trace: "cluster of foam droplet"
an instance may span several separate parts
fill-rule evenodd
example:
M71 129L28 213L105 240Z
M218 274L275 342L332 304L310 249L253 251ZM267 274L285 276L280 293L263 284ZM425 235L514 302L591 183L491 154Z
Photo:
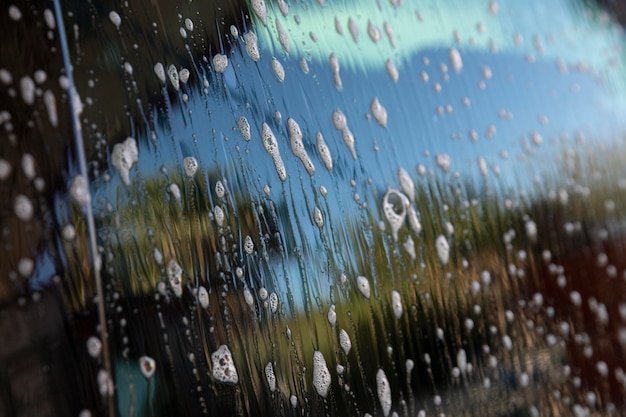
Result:
M192 177L196 174L198 167L198 162L195 157L189 156L190 157L185 157L183 160L183 168L186 176L188 177Z
M216 351L212 353L211 357L213 369L213 376L217 382L233 384L238 384L238 374L229 348L225 345L221 345Z
M278 146L278 143L270 127L265 123L263 123L262 128L262 134L263 144L265 148L268 153L272 157L276 170L281 181L286 181L287 176L286 169L281 157Z
M174 88L174 89L179 90L180 86L179 74L178 71L174 65L170 65L168 68L167 73L170 82Z
M256 35L253 31L247 31L243 36L246 46L246 51L247 53L253 61L258 61L260 58L260 51L258 45L258 39Z
M221 180L218 180L215 185L215 192L217 197L220 198L224 198L226 191L224 185Z
M323 355L320 351L315 351L313 357L313 385L316 391L321 397L325 398L327 397L331 382L331 375L327 366L325 359Z
M138 149L134 138L128 137L124 142L114 145L113 151L111 155L111 163L116 168L125 185L130 185L130 170L134 164L138 161Z
M376 375L377 393L379 401L385 417L389 416L391 408L392 403L391 396L391 388L388 380L385 373L382 369L379 369Z
M244 249L247 254L252 255L254 252L254 243L252 239L249 235L245 235L247 236L244 239Z
M251 3L252 8L255 13L261 21L262 21L263 25L267 25L267 9L264 0L252 0Z
M183 270L175 259L171 259L167 266L167 274L170 285L174 294L179 298L182 294L182 278Z
M265 368L265 374L268 385L271 392L274 392L276 389L276 377L274 371L273 364L270 362L268 362Z
M224 225L225 215L223 209L219 206L215 206L213 211L214 217L215 220L219 227L223 227Z
M319 155L324 165L329 171L332 169L333 165L332 157L329 149L321 132L318 131L316 134L316 144Z
M352 345L350 337L348 333L343 329L341 329L339 333L339 340L340 346L346 355L348 355L351 349Z
M305 168L309 175L313 175L315 171L315 167L304 146L303 139L303 135L299 125L293 118L289 118L287 122L290 139L291 148L294 155L298 157L302 162Z
M250 141L251 139L251 128L249 123L246 117L242 116L238 118L237 123L238 128L241 135L246 141Z
M285 77L285 71L281 63L278 59L274 58L272 60L272 69L275 75L280 82L283 82Z
M332 114L332 118L333 124L336 129L341 132L343 141L348 148L354 160L358 157L356 155L355 144L355 139L347 124L347 119L344 113L340 109L336 109Z
M213 67L215 71L219 73L223 73L227 69L228 65L228 58L226 55L218 53L213 58Z

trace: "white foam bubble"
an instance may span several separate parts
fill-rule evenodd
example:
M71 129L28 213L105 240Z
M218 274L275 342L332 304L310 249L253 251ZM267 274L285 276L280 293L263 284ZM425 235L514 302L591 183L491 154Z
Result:
M352 346L349 334L343 329L341 329L339 333L339 340L340 346L346 355L348 355L350 351Z
M525 229L526 235L529 240L534 241L537 239L537 227L535 222L531 220L528 220L525 224Z
M274 371L273 364L269 361L265 367L265 374L268 385L271 392L274 392L276 389L276 377Z
M324 224L324 220L323 215L321 211L318 207L315 207L313 211L313 219L316 225L320 228L322 228Z
M237 123L238 128L241 135L246 141L250 141L251 139L251 130L250 125L246 117L242 116L238 118Z
M449 58L452 68L457 72L461 71L463 67L463 63L461 55L459 51L455 48L451 48L449 51Z
M86 343L86 347L89 354L92 358L95 358L99 357L102 350L102 342L97 337L93 336L89 337Z
M57 127L58 123L58 115L55 96L51 90L46 90L43 96L44 104L46 108L48 115L48 119L50 123L53 127Z
M27 179L31 180L35 178L36 174L35 164L35 160L33 156L29 153L25 153L22 157L21 164L23 173Z
M280 62L280 61L275 58L272 58L272 69L275 75L280 82L283 82L285 78L285 73L284 68Z
M315 351L313 357L313 385L316 391L321 397L326 398L331 384L331 375L327 366L325 359L323 355L320 351Z
M389 76L394 83L398 81L399 77L399 73L397 68L392 60L388 59L385 64L387 72Z
M195 157L191 156L190 156L183 158L183 168L186 176L189 177L193 177L196 173L198 169L199 164Z
M279 152L278 143L270 127L265 123L263 123L262 128L262 136L263 144L266 150L272 157L274 162L275 168L282 182L286 181L287 175L285 167Z
M185 26L187 30L192 31L194 30L194 23L190 18L186 18L184 21Z
M440 262L444 265L448 263L449 259L449 244L447 240L444 235L439 235L436 239L435 245L436 249Z
M403 245L404 248L409 255L414 262L417 256L415 248L415 243L412 237L408 235Z
M386 110L384 106L383 107L378 98L379 97L374 97L370 105L370 109L374 118L382 127L386 127L387 123L388 115Z
M159 79L161 82L165 82L166 78L165 72L165 68L161 62L157 62L154 66L153 69L155 74Z
M282 24L281 23L279 18L277 17L275 21L276 28L278 33L278 39L285 52L289 53L290 48L289 45L289 38ZM283 2L285 5L284 1Z
M244 34L244 40L246 44L246 51L250 58L257 62L260 58L260 51L258 45L258 39L256 35L253 31L249 31Z
M270 311L275 314L278 310L279 304L278 295L274 292L272 292L269 296L269 303Z
M341 90L343 86L342 84L342 80L340 74L340 67L339 62L337 56L333 53L331 53L329 57L329 61L333 75L334 79L334 83L337 89Z
M244 290L244 300L249 307L253 307L254 305L254 298L252 292L246 287Z
M229 348L225 345L221 345L211 356L213 368L213 376L217 382L231 384L238 384L238 374Z
M140 370L143 376L148 380L152 378L156 370L156 361L152 358L148 356L143 356L139 358L139 364Z
M32 78L28 76L25 76L20 79L20 84L21 94L22 98L25 103L30 105L34 104L35 98L35 83Z
M388 189L383 198L382 207L383 213L391 228L392 234L395 241L398 241L398 232L403 225L407 213L407 209L410 205L408 198L401 192L395 189ZM396 205L389 199L393 197L399 200ZM401 211L397 212L398 208Z
M8 178L12 171L12 166L10 162L4 159L0 158L0 180L4 181Z
M249 235L246 235L245 239L244 240L244 249L247 254L252 255L254 252L254 243L252 239Z
M109 19L118 29L121 24L121 18L119 14L115 11L111 11L109 14Z
M376 43L380 40L382 36L381 31L370 21L372 20L368 20L368 22L367 31L370 38L374 43Z
M255 13L259 18L262 21L263 25L267 25L267 10L266 5L264 0L252 0L251 3L252 8Z
M213 58L213 64L214 70L218 73L222 73L227 69L228 65L228 58L226 55L218 53Z
M181 194L180 189L177 184L173 183L168 186L168 190L174 199L179 202L181 201Z
M336 313L335 306L333 303L329 308L327 315L327 318L330 324L330 325L334 327L336 324L337 317Z
M350 17L349 16L348 23L348 29L355 43L358 43L359 29L359 28L355 20Z
M198 286L198 302L200 303L200 307L201 307L206 310L209 306L209 293L201 284L199 288Z
M346 128L341 132L342 134L342 138L344 142L344 143L348 148L354 160L355 158L356 161L357 157L355 147L355 139L353 133L347 128Z
M445 153L441 154L437 154L435 157L436 164L445 172L447 173L449 171L451 163L451 159L449 155Z
M85 176L81 175L77 175L70 181L69 193L72 198L79 206L83 206L90 203L91 199L88 182Z
M130 170L134 164L138 161L138 149L134 138L128 137L124 142L115 144L111 156L111 163L117 170L125 185L130 185Z
M10 5L8 9L8 14L11 19L15 21L19 21L22 17L22 13L20 9L16 6L14 5Z
M20 194L15 197L14 204L14 213L18 219L25 221L29 221L33 218L34 210L31 200L24 195Z
M215 221L219 227L223 227L224 225L225 216L224 212L220 206L215 206L213 212Z
M186 84L188 81L190 76L190 72L187 68L183 68L179 71L178 76L179 80L184 84Z
M397 175L400 186L404 194L408 197L410 201L415 201L415 188L414 183L412 179L406 170L401 167L398 170Z
M393 312L397 319L400 319L402 315L403 309L401 297L398 291L394 290L392 290L391 295L391 301Z
M462 373L466 373L468 369L467 355L465 350L464 349L460 349L457 353L457 366L461 372Z
M302 133L300 127L297 122L293 118L289 118L287 123L290 136L290 142L292 151L302 162L305 168L309 175L313 175L315 171L315 167L312 161L308 155L304 146Z
M332 169L333 165L332 157L329 149L327 145L321 132L316 132L316 143L318 152L322 161L324 165L329 171Z
M478 158L478 163L480 172L482 176L487 176L488 174L488 170L487 163L484 157L482 157L482 156Z
M18 272L21 276L25 278L29 278L32 274L33 273L35 264L33 259L31 258L25 257L19 259L17 267Z
M362 276L358 276L357 279L357 287L362 294L366 299L369 299L371 295L370 285L368 280L366 277Z
M376 375L377 391L378 398L381 405L382 410L385 417L389 416L392 404L391 394L391 390L390 385L385 373L382 369L379 369Z

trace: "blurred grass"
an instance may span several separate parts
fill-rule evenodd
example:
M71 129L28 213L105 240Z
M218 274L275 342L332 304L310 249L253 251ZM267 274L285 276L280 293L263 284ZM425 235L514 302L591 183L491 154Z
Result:
M321 229L322 240L348 247L355 261L343 272L329 267L330 296L337 316L335 327L328 322L330 301L321 296L319 285L326 285L313 269L302 268L300 277L308 302L294 310L287 308L290 294L279 294L280 305L276 313L256 294L260 287L275 278L263 275L279 266L271 254L282 253L283 262L289 257L276 233L283 233L278 219L286 210L267 199L229 190L219 199L211 187L219 179L216 174L199 172L191 179L175 174L134 182L128 191L120 190L115 210L102 216L100 226L107 285L130 310L138 299L151 300L174 316L198 315L191 332L193 338L171 329L177 341L164 344L180 354L154 354L162 360L169 361L177 379L185 368L175 364L192 351L201 360L202 380L212 385L210 355L223 342L230 348L241 379L235 392L245 410L292 410L289 395L298 397L298 407L308 407L313 413L350 414L378 409L374 377L379 367L387 371L396 410L402 400L412 416L421 408L432 408L432 396L443 393L464 400L468 410L457 409L458 415L494 415L500 405L489 410L477 404L485 378L489 378L503 403L515 397L564 413L563 405L550 397L547 388L552 386L576 396L562 381L561 368L566 354L562 343L548 344L543 336L528 328L529 319L558 335L557 325L519 303L532 295L541 270L543 251L550 250L553 258L586 247L593 229L623 222L625 177L618 152L592 155L565 152L561 164L564 168L548 174L528 193L453 180L444 175L417 179L415 205L423 229L418 236L405 224L396 243L389 231L379 232L382 209L370 209L356 222L348 212L340 223L333 219L333 230ZM74 311L82 309L92 294L84 245L65 245L68 258L67 296ZM312 387L312 358L315 350L322 352L333 377L330 396L323 400ZM174 258L184 271L182 300L177 300L169 287L164 266ZM443 266L433 245L438 235L446 235L450 245L450 262ZM453 376L460 348L464 349L475 371ZM210 307L204 312L195 300L194 289L203 284L209 291ZM583 238L569 239L562 226L566 221L580 221ZM270 394L263 371L272 361L279 391ZM356 287L356 275L366 275L373 293L368 301ZM345 329L352 341L352 351L346 356L339 344L339 329ZM390 303L393 289L401 295L403 315L397 320ZM410 236L415 242L417 257L414 261L401 245ZM248 256L242 248L245 235L253 237L256 253ZM521 389L517 379L524 371L531 377L532 390ZM538 239L529 239L524 228L528 220L536 222ZM243 287L253 292L256 303L251 309L244 300ZM213 216L215 206L220 206L226 216L220 227ZM148 324L157 320L154 314L145 310L139 320ZM172 183L178 185L182 197L178 202L168 190ZM415 370L409 376L405 366L407 358L415 361ZM76 221L78 240L84 239L84 225ZM508 351L502 339L508 334L515 346ZM336 265L331 248L326 246L329 265ZM164 350L158 335L151 349ZM481 281L486 270L492 279L488 286ZM155 258L155 248L161 252L163 260L160 265ZM455 226L451 235L446 233L446 221ZM169 382L169 389L181 390L177 382ZM345 367L343 376L336 373L338 363ZM237 266L245 272L242 278L236 277ZM488 365L492 357L498 361L495 367ZM607 211L607 200L617 207ZM344 284L339 278L342 272L348 277ZM516 319L506 320L507 309ZM515 271L524 270L522 278Z

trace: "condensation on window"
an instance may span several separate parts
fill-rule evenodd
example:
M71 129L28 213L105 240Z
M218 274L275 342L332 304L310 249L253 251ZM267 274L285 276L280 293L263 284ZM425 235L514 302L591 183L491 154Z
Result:
M0 256L0 415L137 416L195 415L462 416L619 415L625 413L626 265L624 258L626 63L623 57L626 8L592 0L350 1L105 1L80 5L57 1L6 4L0 11L1 50L0 75L0 221L3 240Z

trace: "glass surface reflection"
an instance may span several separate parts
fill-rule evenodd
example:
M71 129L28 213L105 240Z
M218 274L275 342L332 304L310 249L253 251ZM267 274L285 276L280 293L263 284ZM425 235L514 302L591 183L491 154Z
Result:
M623 166L626 99L622 7L589 1L515 1L297 2L255 0L250 2L93 2L88 5L58 1L9 4L0 15L4 41L0 69L0 181L3 243L0 266L0 415L160 415L536 416L541 415L620 415L625 412L626 264L624 257L626 171Z

